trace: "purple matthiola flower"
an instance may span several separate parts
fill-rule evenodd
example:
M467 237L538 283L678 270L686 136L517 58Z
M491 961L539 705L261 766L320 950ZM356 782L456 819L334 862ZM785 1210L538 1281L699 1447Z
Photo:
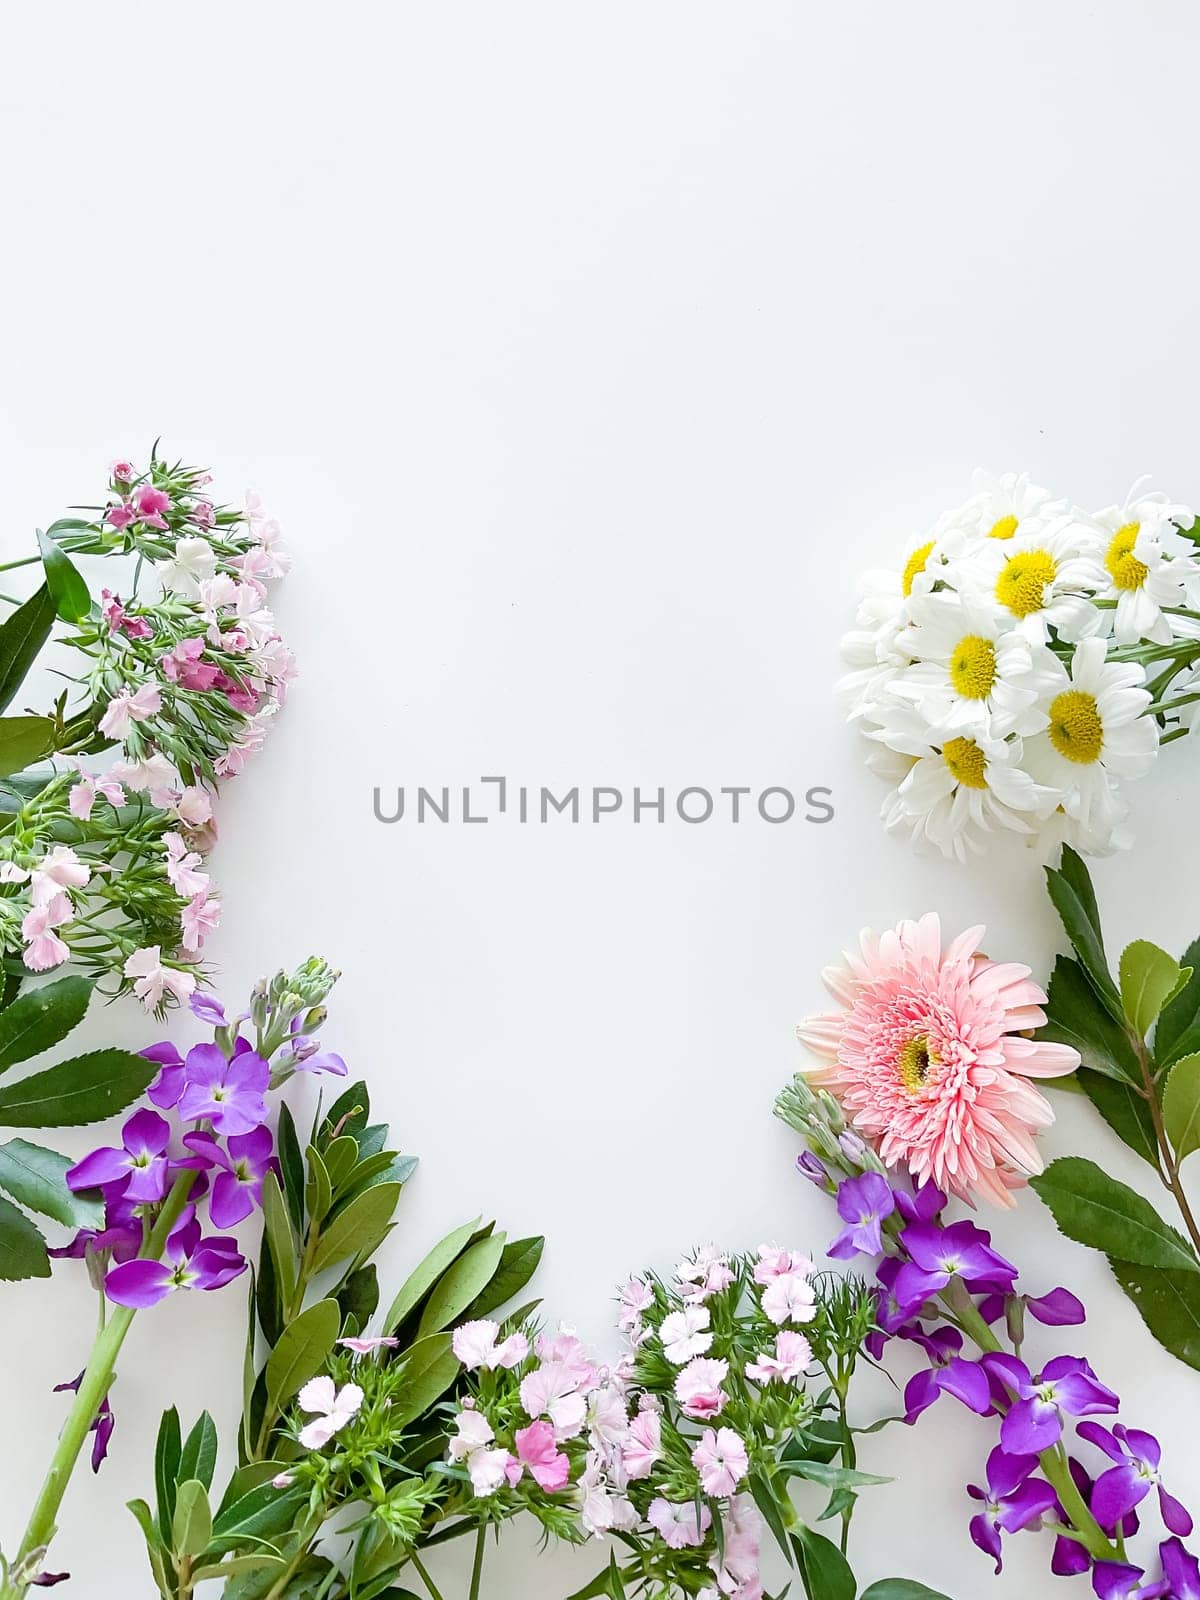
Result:
M1078 1434L1100 1448L1116 1465L1102 1473L1096 1481L1091 1500L1092 1511L1103 1529L1111 1530L1156 1487L1163 1521L1171 1534L1186 1536L1192 1532L1192 1519L1185 1507L1164 1489L1158 1469L1161 1459L1161 1448L1157 1440L1148 1433L1117 1424L1111 1431L1099 1424L1085 1422L1078 1426Z
M907 1222L933 1223L947 1204L947 1197L931 1180L917 1188L911 1196L901 1188L895 1191L896 1205Z
M215 996L194 990L188 1001L190 1010L201 1021L210 1026L226 1026L227 1020L223 1005Z
M1011 1455L998 1445L991 1452L987 1461L987 1488L968 1485L968 1494L984 1503L984 1510L971 1519L970 1534L973 1542L995 1560L997 1574L1002 1568L1001 1532L1014 1532L1025 1528L1057 1506L1057 1498L1050 1484L1030 1476L1037 1464L1036 1457L1031 1455Z
M140 1249L144 1232L135 1205L128 1197L124 1181L103 1187L101 1191L105 1204L105 1224L102 1230L81 1229L67 1246L49 1249L48 1254L55 1259L85 1259L88 1255L109 1252L115 1261L131 1259Z
M1026 1311L1036 1320L1047 1326L1065 1326L1082 1324L1086 1319L1085 1308L1078 1298L1060 1286L1039 1297L1021 1296L1020 1301ZM1007 1297L999 1294L986 1296L978 1305L979 1312L990 1325L1004 1316L1007 1308Z
M101 1465L106 1458L108 1446L115 1424L115 1419L107 1393L88 1430L95 1435L91 1455L91 1465L94 1473L98 1473ZM78 1392L84 1376L82 1371L75 1380L54 1385L53 1393Z
M1164 1575L1170 1584L1169 1593L1172 1600L1200 1600L1200 1564L1183 1546L1178 1538L1173 1538L1159 1545Z
M1012 1453L1039 1452L1054 1445L1062 1437L1064 1413L1075 1416L1117 1412L1119 1404L1118 1396L1099 1381L1086 1359L1067 1356L1058 1357L1048 1362L1035 1380L1026 1365L1014 1356L989 1354L983 1358L984 1367L1001 1378L1018 1397L1001 1424L1001 1444Z
M848 1225L828 1248L828 1256L845 1261L859 1253L878 1257L882 1252L881 1222L895 1210L896 1200L890 1185L882 1175L874 1172L865 1172L861 1176L843 1181L838 1188L836 1203L839 1215Z
M177 1105L184 1087L186 1074L183 1059L174 1045L165 1041L139 1052L143 1057L159 1064L161 1070L147 1091L148 1098L161 1109L171 1109Z
M1142 1569L1122 1563L1110 1562L1098 1562L1093 1569L1093 1586L1095 1594L1102 1600L1152 1600L1170 1594L1169 1580L1164 1579L1150 1583L1144 1583L1145 1574Z
M866 1339L866 1348L874 1359L880 1359L888 1340L900 1333L912 1319L912 1308L900 1304L895 1295L895 1283L901 1269L901 1262L896 1257L886 1257L877 1268L878 1287L876 1294L875 1329Z
M194 1207L189 1205L168 1239L164 1260L156 1261L140 1258L117 1265L107 1275L105 1287L108 1298L117 1304L139 1310L157 1303L175 1290L185 1288L208 1290L219 1288L241 1274L247 1267L234 1239L216 1236L204 1239L194 1214Z
M799 1173L818 1187L824 1188L828 1180L828 1174L824 1166L811 1151L806 1150L796 1158L796 1168Z
M166 1152L170 1137L170 1125L154 1111L144 1109L137 1112L126 1122L122 1131L123 1149L104 1147L93 1152L66 1172L66 1183L74 1191L96 1188L125 1181L124 1193L129 1200L141 1204L153 1203L162 1199L166 1191L169 1169Z
M185 1062L186 1082L178 1106L179 1115L183 1121L210 1120L216 1132L225 1136L247 1134L264 1122L267 1114L265 1095L270 1079L270 1066L240 1039L233 1057L228 1060L216 1044L199 1044L189 1051Z
M962 1221L945 1228L926 1222L911 1223L901 1234L900 1241L911 1259L903 1265L896 1281L895 1291L898 1301L914 1309L949 1285L953 1278L962 1278L970 1289L1008 1291L1017 1275L1017 1269L990 1247L990 1235L970 1222Z
M962 1357L963 1336L956 1329L941 1328L931 1335L917 1333L910 1336L929 1354L933 1364L930 1369L916 1373L905 1388L905 1422L911 1424L944 1393L951 1394L978 1415L985 1415L992 1409L992 1397L987 1375L979 1365Z
M274 1165L272 1135L267 1127L261 1126L246 1134L230 1136L224 1150L212 1134L198 1131L185 1135L184 1144L205 1160L209 1167L221 1168L213 1184L208 1212L214 1224L222 1228L231 1228L248 1216L261 1202L263 1178Z

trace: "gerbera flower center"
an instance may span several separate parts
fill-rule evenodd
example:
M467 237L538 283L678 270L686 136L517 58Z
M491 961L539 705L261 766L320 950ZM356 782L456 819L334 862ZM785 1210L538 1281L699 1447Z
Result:
M964 698L975 700L985 700L994 686L997 674L996 651L993 641L979 635L968 635L961 638L950 655L949 671L952 684L958 694Z
M902 577L902 592L905 597L910 597L915 580L925 569L928 559L934 548L934 541L930 541L913 551L904 567Z
M1119 527L1109 544L1105 559L1105 564L1116 588L1125 591L1134 591L1141 588L1149 575L1149 567L1134 555L1133 551L1140 531L1140 523L1132 522Z
M1015 533L1018 526L1018 518L1010 514L997 520L989 530L987 537L1000 540L1009 540Z
M982 790L987 788L985 754L975 740L965 737L958 737L944 742L941 752L945 765L956 782L965 787Z
M996 583L996 600L1018 617L1025 617L1043 609L1045 604L1045 589L1057 578L1057 565L1050 553L1041 548L1017 553L1008 559Z
M1094 695L1078 690L1070 690L1057 695L1049 709L1049 736L1056 750L1067 759L1078 764L1092 764L1102 755L1104 735L1103 723Z
M921 1035L909 1040L902 1046L897 1059L897 1069L900 1080L907 1092L916 1095L925 1083L931 1066L936 1059L929 1050L927 1039Z

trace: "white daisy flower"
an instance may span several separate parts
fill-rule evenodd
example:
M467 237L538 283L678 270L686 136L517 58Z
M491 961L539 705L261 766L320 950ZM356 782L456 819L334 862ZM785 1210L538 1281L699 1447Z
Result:
M951 561L968 554L983 541L1005 544L1018 535L1028 543L1035 543L1068 513L1067 500L1053 497L1050 491L1031 482L1027 474L1006 473L997 477L978 468L973 477L973 494L966 504L953 514L954 533L946 536L944 543L946 558Z
M917 664L896 675L888 685L888 693L920 707L928 725L945 734L981 730L993 737L1040 730L1045 716L1038 709L1038 698L1056 682L1054 658L1044 646L1034 645L1005 612L981 598L944 591L910 601L912 624L899 635L898 645L913 656Z
M1142 715L1150 704L1143 668L1139 664L1106 661L1107 644L1103 639L1087 639L1076 647L1070 670L1058 662L1059 683L1045 705L1048 725L1043 733L1025 740L1023 763L1036 782L1061 793L1060 809L1086 849L1103 848L1124 816L1124 808L1112 779L1144 777L1154 763L1160 742L1154 719Z
M1188 507L1171 503L1161 493L1138 495L1135 489L1123 505L1110 507L1087 519L1086 524L1099 541L1098 555L1091 563L1090 582L1098 598L1114 603L1113 632L1118 644L1129 645L1145 640L1168 644L1177 633L1190 634L1189 619L1172 617L1170 608L1183 607L1200 586L1200 564L1196 560L1196 546L1179 532L1179 525L1190 526L1194 518Z
M1034 644L1047 644L1051 631L1072 644L1106 629L1105 614L1093 605L1088 592L1099 542L1095 534L1088 535L1077 521L1065 519L1054 525L1024 531L1019 527L1008 539L982 540L971 554L951 566L953 580L961 592L986 596Z

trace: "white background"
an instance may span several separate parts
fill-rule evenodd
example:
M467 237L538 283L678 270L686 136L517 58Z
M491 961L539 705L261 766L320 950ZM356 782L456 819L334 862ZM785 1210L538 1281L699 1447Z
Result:
M1195 9L1186 4L824 5L766 3L109 4L11 8L0 27L4 215L0 523L11 556L70 501L95 499L111 457L165 449L212 465L225 498L255 483L285 523L297 563L276 604L304 675L265 754L222 800L220 988L235 1003L259 973L319 950L344 968L329 1032L422 1163L383 1259L393 1280L442 1230L483 1210L511 1231L551 1235L539 1287L549 1310L605 1341L617 1279L711 1237L742 1248L771 1237L819 1250L831 1231L827 1206L791 1171L797 1141L771 1118L772 1096L797 1064L792 1023L821 1002L818 971L861 926L937 908L952 928L986 920L989 951L1045 969L1056 939L1034 858L1017 848L970 870L916 860L877 826L879 792L830 704L838 635L850 619L858 570L897 559L904 540L967 490L971 467L1019 468L1084 503L1109 503L1143 470L1179 499L1200 500L1197 430ZM232 1418L240 1379L241 1293L178 1301L139 1320L122 1363L111 1463L73 1485L55 1558L85 1600L150 1593L139 1536L122 1502L149 1489L151 1429L167 1401ZM1018 1539L999 1583L967 1541L964 1481L979 1474L992 1429L944 1401L920 1426L871 1441L866 1465L904 1476L863 1503L856 1552L863 1580L898 1570L957 1596L1044 1591L1048 1540ZM371 819L371 786L463 783L488 772L539 785L830 784L839 810L833 825L382 826ZM1199 1378L1158 1352L1096 1258L1062 1241L1031 1195L997 1232L1037 1288L1065 1278L1091 1303L1086 1352L1128 1398L1128 1419L1163 1433L1174 1488L1200 1501L1200 1457L1187 1455ZM83 1366L92 1308L75 1271L0 1293L0 1535L14 1541L65 1405L49 1388ZM1195 931L1192 754L1176 746L1136 794L1137 851L1097 870L1113 943L1139 933L1179 946ZM591 1574L596 1554L537 1563L528 1531L507 1541L486 1593L554 1598ZM1071 1105L1046 1141L1138 1175L1088 1112ZM128 1002L88 1024L93 1041L156 1035Z

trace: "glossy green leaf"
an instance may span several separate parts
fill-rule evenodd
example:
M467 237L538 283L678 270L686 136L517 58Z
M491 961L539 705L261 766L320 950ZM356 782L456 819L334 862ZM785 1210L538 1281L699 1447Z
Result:
M404 1355L404 1381L397 1393L389 1413L389 1424L398 1429L403 1428L424 1414L454 1382L460 1369L460 1363L453 1353L450 1333L437 1333L419 1340Z
M329 1139L346 1135L357 1138L367 1126L370 1114L370 1099L367 1085L360 1080L346 1086L321 1120L322 1145Z
M296 1289L297 1247L283 1194L274 1170L265 1175L262 1187L262 1204L265 1236L269 1249L274 1272L274 1282L271 1288L276 1289L282 1303L290 1304Z
M279 1411L308 1380L319 1372L333 1348L340 1331L341 1316L336 1301L327 1299L316 1303L303 1312L286 1327L279 1342L268 1358L266 1373L268 1406Z
M137 1054L118 1049L103 1049L73 1058L0 1089L0 1124L15 1127L42 1127L75 1126L105 1120L137 1100L157 1074L160 1066Z
M320 1223L326 1216L332 1203L332 1186L322 1157L315 1145L310 1144L306 1152L307 1179L305 1189L305 1201L310 1223Z
M444 1272L466 1247L472 1238L481 1219L477 1218L454 1230L436 1245L417 1266L398 1292L384 1320L384 1331L391 1334L410 1316Z
M1200 1054L1192 1054L1177 1061L1171 1068L1162 1097L1162 1112L1167 1136L1179 1162L1200 1147Z
M211 1488L218 1452L218 1439L216 1427L209 1413L205 1411L201 1415L183 1443L177 1475L180 1480L194 1479L199 1481L207 1491Z
M1189 946L1180 963L1191 971L1191 975L1179 992L1164 1006L1156 1027L1154 1042L1155 1062L1160 1069L1188 1054L1200 1052L1200 938Z
M94 980L81 976L67 976L21 994L0 1015L0 1071L38 1055L60 1041L80 1023L86 1013L94 988Z
M885 1484L894 1480L887 1477L882 1477L835 1465L830 1462L808 1459L800 1459L790 1463L789 1471L794 1475L808 1479L832 1490Z
M399 1184L381 1184L365 1191L334 1218L322 1234L312 1261L312 1272L316 1274L349 1257L367 1253L377 1246L392 1217L401 1192Z
M461 1320L468 1321L488 1316L511 1300L522 1291L534 1274L541 1260L545 1242L544 1237L539 1236L512 1241L504 1245L495 1273L478 1296L461 1314Z
M68 556L57 543L39 529L36 535L48 587L59 617L69 623L76 623L88 615L92 602L86 583Z
M343 1322L349 1317L353 1317L360 1332L368 1323L378 1307L379 1299L378 1273L374 1263L368 1264L351 1273L336 1295Z
M281 1572L284 1564L280 1558L266 1553L250 1553L228 1557L220 1562L204 1565L193 1570L191 1577L193 1584L208 1581L222 1581L251 1572L262 1572L272 1576Z
M1147 940L1135 940L1123 950L1119 965L1121 999L1126 1018L1139 1036L1146 1037L1164 1006L1186 983L1191 973L1181 967L1169 953Z
M810 1600L855 1600L857 1585L852 1570L836 1544L806 1524L800 1523L798 1534L803 1564L803 1576Z
M49 1277L51 1270L44 1239L35 1224L5 1198L0 1195L0 1280L9 1281Z
M1150 1332L1160 1344L1188 1366L1200 1371L1200 1275L1194 1272L1166 1271L1110 1258L1110 1264L1119 1284L1138 1311Z
M1111 1129L1133 1150L1158 1171L1158 1143L1153 1118L1148 1101L1132 1083L1117 1080L1082 1069L1077 1076L1078 1084Z
M406 1184L418 1164L418 1157L401 1155L385 1150L360 1161L348 1177L333 1209L334 1215L368 1188L381 1183Z
M51 719L39 716L0 717L0 776L17 773L41 760L53 751L55 744L55 725Z
M178 1409L172 1406L162 1414L156 1440L154 1463L159 1532L164 1545L170 1547L172 1536L179 1465L182 1448L182 1437Z
M1097 902L1090 876L1081 856L1069 847L1064 847L1060 867L1046 869L1048 893L1083 967L1106 1007L1116 1017L1121 1018L1120 997L1109 970L1105 952Z
M1050 1209L1062 1234L1116 1258L1145 1266L1180 1269L1200 1274L1200 1264L1181 1234L1164 1222L1150 1203L1086 1158L1068 1157L1053 1161L1042 1174L1031 1179L1030 1184Z
M874 1583L861 1595L860 1600L951 1600L943 1592L934 1590L921 1583L904 1579L889 1578Z
M298 1513L308 1505L310 1490L305 1484L297 1484L286 1490L275 1489L269 1480L239 1495L221 1508L215 1518L210 1550L215 1555L270 1539L291 1527ZM272 1463L272 1476L284 1470L284 1463Z
M418 1326L418 1337L430 1334L450 1326L461 1317L467 1308L487 1287L499 1267L506 1236L501 1233L489 1236L470 1246L452 1265L434 1287L423 1310Z
M1068 956L1058 956L1048 987L1047 1022L1037 1033L1037 1038L1071 1046L1079 1052L1084 1066L1111 1078L1140 1081L1141 1069L1125 1029L1104 1007L1079 962Z
M356 1141L352 1136L343 1135L330 1143L322 1155L332 1191L336 1194L339 1188L352 1172L357 1160L358 1149Z
M305 1179L303 1157L292 1114L286 1103L280 1103L276 1147L282 1173L284 1194L287 1201L289 1216L294 1227L298 1232L303 1229Z
M176 1505L172 1528L172 1549L177 1556L195 1558L207 1549L212 1533L212 1516L204 1484L191 1478L180 1483L177 1488Z
M58 1153L17 1138L0 1146L0 1188L25 1207L75 1229L101 1227L104 1215L103 1199L95 1192L72 1192L65 1183L65 1175L72 1163Z
M0 711L4 710L12 701L50 634L56 614L54 601L47 585L43 583L34 594L11 614L0 628Z

